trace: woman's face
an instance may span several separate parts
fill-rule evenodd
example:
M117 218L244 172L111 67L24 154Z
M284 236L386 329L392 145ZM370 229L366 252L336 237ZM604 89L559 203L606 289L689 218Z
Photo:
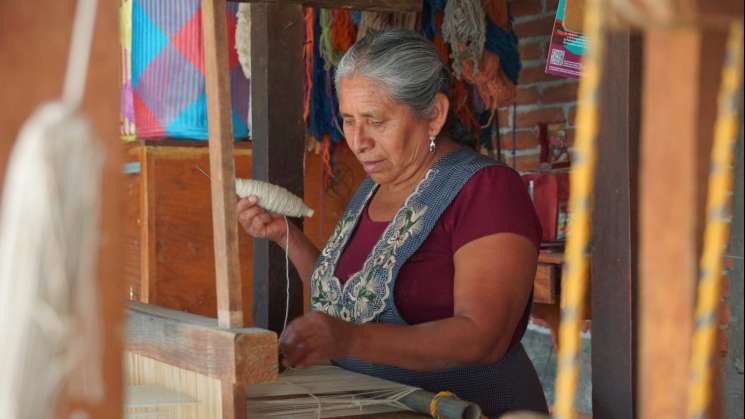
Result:
M428 150L429 136L438 134L440 127L433 132L432 121L421 118L408 106L391 99L387 91L374 81L362 76L353 76L341 80L339 87L340 112L343 119L343 129L348 145L362 165L366 173L377 183L381 185L402 182L415 175L429 154Z

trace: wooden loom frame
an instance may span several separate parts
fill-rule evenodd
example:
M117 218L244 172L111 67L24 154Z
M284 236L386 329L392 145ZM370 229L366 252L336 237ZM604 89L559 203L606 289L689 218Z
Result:
M238 241L234 186L235 174L228 71L227 30L225 20L226 0L203 0L202 13L209 134L209 144L218 320L135 302L129 302L126 351L221 381L222 419L242 419L246 417L245 385L275 380L278 372L278 349L276 332L281 331L285 289L270 284L282 284L284 258L281 250L264 241L254 241L254 271L252 319L244 319L242 292L238 255ZM308 0L278 1L267 0L255 6L251 17L252 37L252 100L253 177L281 185L302 196L302 169L305 133L302 117L302 47L304 30L302 9L304 5L382 11L418 11L421 7L420 0ZM292 318L302 314L302 290L295 279L289 311ZM268 138L284 138L282 142L269 143ZM251 322L260 328L243 328ZM296 61L297 66L285 65Z
M653 369L637 371L640 360L669 357L669 341L639 345L635 312L639 303L639 320L653 323L664 313L671 322L679 322L692 307L692 288L673 296L662 283L645 285L649 299L637 302L639 277L685 277L690 285L693 273L669 263L666 268L649 262L677 259L681 262L697 261L695 246L675 255L648 242L656 237L637 237L636 223L640 215L665 221L670 213L654 202L666 173L683 173L696 185L695 196L702 197L700 170L695 156L707 150L708 141L696 142L697 138L709 139L714 116L704 112L704 122L695 118L711 101L713 80L700 88L701 101L674 103L698 103L680 112L690 116L688 135L684 137L675 168L643 167L638 185L635 173L640 155L649 159L662 159L675 139L662 143L664 123L654 121L640 134L642 75L638 60L642 57L641 40L627 32L610 34L609 45L617 45L622 54L605 58L618 63L618 78L604 81L603 105L619 110L623 119L605 134L618 139L619 143L600 143L600 159L606 159L608 171L598 179L596 234L593 239L593 308L594 320L593 347L593 410L600 416L608 418L668 412L674 404L666 385L653 383L670 378L653 374ZM241 293L237 251L237 228L233 192L234 166L227 72L226 33L223 18L226 0L204 0L205 67L208 102L213 218L215 241L218 321L147 306L131 304L132 334L142 333L143 340L128 349L193 369L197 368L223 381L223 418L245 417L245 399L241 396L246 379L270 380L276 371L276 341L241 327L248 323L276 331L284 311L283 256L280 250L266 242L254 242L253 319L243 319ZM351 0L263 0L252 16L252 79L254 177L282 185L298 194L302 193L302 156L304 132L300 106L301 66L287 66L288 62L300 62L300 49L282 47L302 44L302 6L341 7L374 10L413 11L421 1ZM682 38L658 32L645 39L645 49L681 45L669 52L672 58L691 62L691 70L668 82L695 86L706 62L718 69L719 62L704 60L704 39L716 39L716 34L699 29ZM220 353L209 352L182 359L172 341L146 340L149 333L158 330L172 329L178 339L193 333L203 334L206 343L220 341L219 348L235 355L237 350L256 351L262 349L273 364L247 374L234 355L225 365ZM681 216L687 224L701 225L701 207L687 190L666 191L673 201L680 200ZM645 72L649 90L658 94L647 101L674 102L652 83L655 72L664 79L664 68L671 58L663 59L650 54L643 56L650 66ZM292 317L303 311L296 279L289 310ZM693 231L679 231L674 240L698 243L700 236ZM647 118L662 122L663 108L649 109ZM650 397L637 402L638 383ZM679 388L686 380L679 373L672 380ZM669 300L665 314L654 302ZM674 340L689 343L689 337L677 335ZM683 46L699 45L694 55ZM616 179L625 178L619 194ZM265 139L277 137L284 141L271 143ZM623 219L621 224L613 223L616 217ZM222 365L214 370L204 365ZM678 89L678 95L692 94ZM642 265L636 272L637 257ZM690 183L676 178L680 184Z

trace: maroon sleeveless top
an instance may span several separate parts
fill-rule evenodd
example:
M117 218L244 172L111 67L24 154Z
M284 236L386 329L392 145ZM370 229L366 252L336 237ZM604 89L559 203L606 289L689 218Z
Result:
M396 307L403 318L411 325L451 317L454 313L453 291L454 287L454 254L462 246L476 239L498 233L513 233L521 235L532 241L538 249L542 233L540 223L525 187L518 174L510 168L502 166L490 166L480 170L470 178L442 215L422 245L401 267L395 284L394 295ZM335 275L343 283L353 274L361 269L364 262L388 225L388 221L378 222L370 220L367 205L336 266ZM519 342L527 326L529 311L526 307L525 314L513 336L513 343Z

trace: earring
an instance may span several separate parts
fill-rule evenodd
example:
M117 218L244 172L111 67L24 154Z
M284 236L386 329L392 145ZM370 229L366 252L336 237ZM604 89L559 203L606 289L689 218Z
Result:
M434 153L436 148L436 144L435 141L436 137L435 136L431 136L430 139L429 147L429 151L430 153Z

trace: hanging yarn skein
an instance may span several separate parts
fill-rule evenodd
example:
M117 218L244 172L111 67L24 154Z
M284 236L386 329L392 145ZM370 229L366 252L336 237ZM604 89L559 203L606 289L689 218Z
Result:
M253 195L258 198L258 205L265 210L282 215L294 217L313 217L314 211L305 204L303 200L286 189L268 182L252 179L244 179L236 178L236 192L239 197L244 198Z
M248 3L240 3L236 14L237 20L235 35L235 48L244 74L247 79L251 79L251 31L250 20L251 16L250 9L251 5Z
M449 0L445 7L442 28L443 39L451 45L451 56L453 60L453 70L456 77L460 80L464 61L470 60L474 63L480 63L486 39L486 19L484 10L480 0ZM474 76L479 73L478 65L474 65Z
M96 0L80 0L77 4L69 59L62 101L41 105L24 124L12 152L8 167L0 213L0 340L3 345L3 355L0 359L0 416L4 419L52 419L63 388L71 396L85 402L96 403L103 397L101 370L102 347L95 275L101 174L104 157L99 145L94 141L91 126L77 111L83 96L96 11Z

